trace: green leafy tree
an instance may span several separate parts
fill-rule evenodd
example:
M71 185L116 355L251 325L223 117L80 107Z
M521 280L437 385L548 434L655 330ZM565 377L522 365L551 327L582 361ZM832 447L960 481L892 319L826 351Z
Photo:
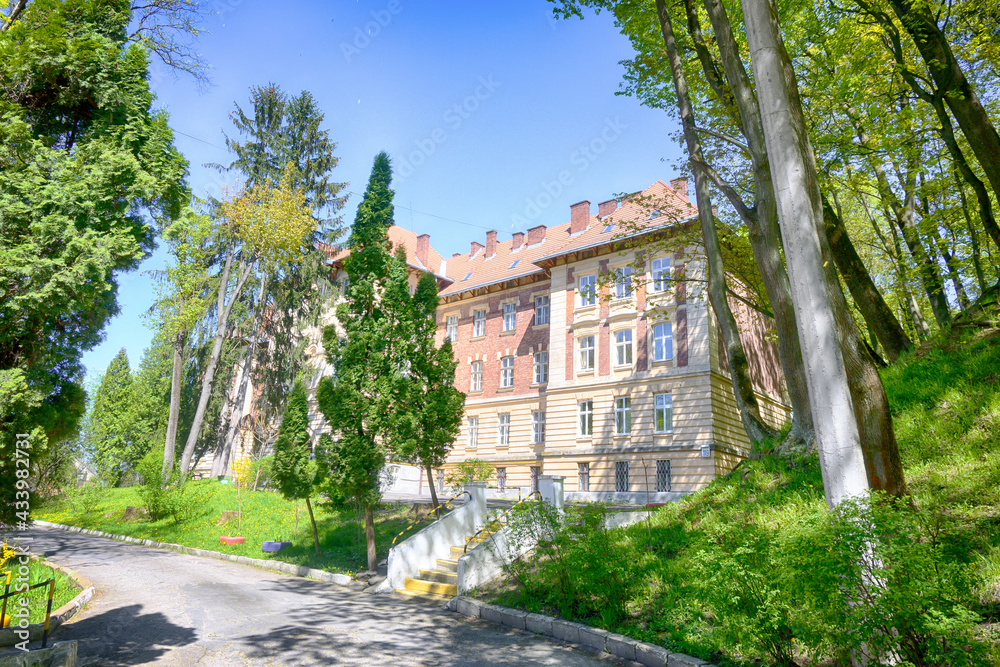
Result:
M74 431L84 408L81 355L100 341L103 328L117 311L117 274L135 268L152 247L155 229L147 220L160 224L176 216L185 197L186 162L173 146L165 112L154 110L147 79L148 61L143 46L127 43L127 30L132 14L128 3L107 0L35 1L4 4L0 45L0 171L0 284L5 285L0 305L0 476L11 477L16 433L30 433L35 457L58 432ZM3 485L0 511L7 519L15 494L13 486Z
M146 452L149 443L143 436L145 429L129 363L124 347L110 363L101 380L93 400L86 436L86 446L99 474L108 484L115 486L121 481L124 474L133 468Z
M316 463L310 460L311 448L311 440L308 428L308 396L305 388L300 382L296 382L290 394L287 408L278 431L278 436L273 447L273 458L271 462L271 477L284 498L296 500L304 498L310 519L316 556L320 556L320 551L317 526L310 500L316 478Z
M436 278L427 272L419 278L410 306L411 343L407 356L409 364L408 382L403 386L404 396L399 402L399 412L395 429L398 440L398 455L405 460L413 461L425 469L433 503L440 518L441 512L434 483L433 469L443 465L453 442L459 433L464 407L465 395L454 387L456 363L450 341L446 339L440 348L435 341L437 326L435 314L439 302Z
M377 563L374 527L374 510L381 496L380 481L387 457L397 439L393 427L404 381L405 347L402 329L409 298L405 263L390 254L387 232L393 221L390 159L384 152L377 155L363 200L359 206L348 244L350 253L343 262L349 278L347 294L336 310L338 324L324 328L324 345L335 375L321 379L317 394L318 405L333 433L322 438L318 452L322 477L334 495L357 502L364 509L368 568L375 571Z

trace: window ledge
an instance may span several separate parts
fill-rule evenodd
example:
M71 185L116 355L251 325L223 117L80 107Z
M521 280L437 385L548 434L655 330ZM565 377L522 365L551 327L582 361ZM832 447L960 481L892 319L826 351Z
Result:
M665 436L672 435L674 432L672 428L671 430L663 431L662 432L658 431L654 431L654 436Z
M547 385L547 381L544 382L536 383L532 383L528 386L532 388L537 388L546 386Z
M632 371L634 368L634 363L628 363L626 364L616 364L613 368L614 371Z
M535 328L548 328L549 326L549 322L544 322L546 323L537 324L533 324L532 327Z
M650 362L652 366L673 366L673 359L657 360L653 360Z
M498 393L505 393L512 392L514 389L513 385L508 387L500 387L495 391Z
M483 340L486 338L486 334L478 336L474 336L469 339L470 341L471 342Z
M592 442L593 438L593 435L579 435L575 438L577 442Z
M481 395L484 393L481 389L479 390L474 390L476 391L471 390L465 394L468 396L470 395L475 396Z
M577 372L576 375L578 377L590 377L594 376L594 369L589 369L587 370L582 370Z
M515 329L507 330L503 331L498 334L500 337L507 336L515 335L517 332L516 327Z
M631 433L626 433L628 434L615 434L612 436L613 440L627 440L631 439Z

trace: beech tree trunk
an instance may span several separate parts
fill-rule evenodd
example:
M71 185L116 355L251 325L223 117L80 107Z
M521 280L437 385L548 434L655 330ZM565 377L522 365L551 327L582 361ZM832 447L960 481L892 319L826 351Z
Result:
M709 181L703 168L705 161L695 127L696 123L680 58L669 15L663 0L656 0L657 11L675 86L685 138L695 178L696 198L705 247L709 298L719 324L719 328L723 338L730 367L731 380L741 420L754 449L760 443L776 437L777 432L766 424L761 417L759 406L750 376L748 359L740 337L738 328L727 299L725 271L712 208Z
M186 332L180 331L175 336L173 343L173 359L171 381L170 402L166 435L162 473L165 478L170 473L174 465L176 439L178 427L183 375L183 351L186 339Z
M916 3L912 0L890 0L890 4L904 27L911 36L929 71L937 89L941 93L967 139L972 150L987 176L996 197L1000 200L1000 137L952 51L946 37L926 4Z
M892 310L885 301L856 250L851 240L841 217L824 197L823 205L826 236L838 268L852 296L867 324L871 328L889 360L894 361L905 351L912 347L912 342L906 334Z
M750 152L755 185L755 200L752 212L734 202L735 207L748 213L743 218L748 227L750 243L774 314L775 325L778 335L778 354L793 411L792 441L802 445L814 445L813 422L799 339L798 327L792 302L790 285L784 260L775 198L760 112L754 91L740 54L725 7L719 0L704 0L720 52L726 82L731 92L727 94L721 81L712 85L721 91L720 100L731 101L737 111L739 124ZM715 68L702 57L703 68L711 80L717 79ZM697 13L689 6L689 24L697 26Z
M781 40L775 6L767 0L742 0L751 61L758 88L758 97L791 281L792 294L799 330L827 501L833 507L849 497L864 495L869 488L854 407L840 344L831 286L824 270L823 239L820 235L823 213L816 168L788 55Z

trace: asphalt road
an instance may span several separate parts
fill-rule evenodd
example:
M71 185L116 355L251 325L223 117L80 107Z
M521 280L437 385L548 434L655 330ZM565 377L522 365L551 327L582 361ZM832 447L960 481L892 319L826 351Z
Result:
M621 663L606 655L600 656L530 633L506 628L446 611L434 604L348 590L335 585L273 573L233 563L191 556L52 529L34 528L32 550L91 579L97 592L87 608L57 632L56 639L78 639L80 664L110 667L152 664L217 667L235 665L405 665L409 666L480 665L530 665L607 666Z

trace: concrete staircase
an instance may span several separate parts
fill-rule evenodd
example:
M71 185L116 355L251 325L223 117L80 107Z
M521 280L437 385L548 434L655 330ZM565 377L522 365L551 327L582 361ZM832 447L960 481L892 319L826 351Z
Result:
M447 601L458 594L457 585L457 578L458 560L466 553L465 544L458 546L450 546L450 558L436 560L436 567L428 570L420 569L418 577L406 577L404 589L396 589L396 593L406 596L436 602L442 602ZM467 537L465 541L470 551L487 540L499 526L491 528L484 531L473 537Z

